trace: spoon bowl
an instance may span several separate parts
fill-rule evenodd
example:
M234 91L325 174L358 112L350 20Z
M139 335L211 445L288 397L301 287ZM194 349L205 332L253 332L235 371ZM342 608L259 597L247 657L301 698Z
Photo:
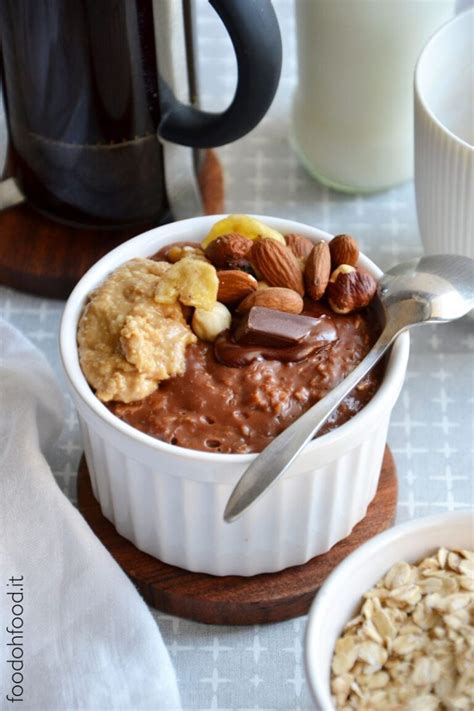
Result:
M237 519L279 479L305 446L313 437L344 398L377 363L400 333L414 326L426 323L448 322L466 315L474 306L474 259L453 255L429 255L397 265L383 275L378 284L378 295L385 314L385 328L368 354L341 383L288 427L259 454L245 471L232 492L224 512L224 520L229 523Z
M378 283L378 295L386 311L396 305L399 316L407 319L408 325L415 325L421 322L440 322L449 321L462 317L474 307L474 260L456 255L429 255L397 265L385 273ZM417 303L418 309L408 307L409 302Z

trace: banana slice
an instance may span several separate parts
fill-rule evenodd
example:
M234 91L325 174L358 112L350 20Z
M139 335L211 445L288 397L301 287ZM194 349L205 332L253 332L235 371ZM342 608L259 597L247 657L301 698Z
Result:
M274 239L280 243L285 244L284 238L282 234L254 218L247 215L243 215L233 214L223 219L214 224L210 231L201 244L203 250L213 241L219 237L234 232L236 232L252 240L254 240L260 237Z
M165 273L157 285L154 298L157 303L164 304L173 304L178 300L183 304L207 310L211 310L216 302L219 282L215 268L209 263L189 257L185 257L170 267Z

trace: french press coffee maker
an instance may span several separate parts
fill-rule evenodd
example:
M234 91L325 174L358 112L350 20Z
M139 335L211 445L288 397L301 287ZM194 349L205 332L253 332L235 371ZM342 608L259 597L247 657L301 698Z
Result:
M0 36L2 81L8 132L7 159L1 189L8 203L25 198L30 205L55 220L82 227L121 228L145 223L158 224L169 219L199 214L202 210L196 177L202 149L231 143L251 130L261 120L274 98L281 69L281 40L277 20L270 0L209 0L230 34L237 60L238 78L234 99L223 113L211 113L199 110L194 49L196 37L194 0L0 0Z

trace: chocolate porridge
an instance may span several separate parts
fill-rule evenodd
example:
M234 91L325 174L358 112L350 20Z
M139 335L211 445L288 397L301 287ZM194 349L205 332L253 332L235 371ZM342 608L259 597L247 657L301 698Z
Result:
M201 341L188 347L186 371L184 375L167 380L153 393L141 401L127 404L115 402L109 405L111 411L136 428L169 443L203 451L235 453L257 452L262 450L271 440L339 383L363 358L374 342L380 330L374 312L371 310L363 314L331 315L337 334L337 341L299 362L258 359L240 367L230 367L216 360L213 344ZM381 373L379 369L372 372L343 402L324 427L321 434L337 427L355 414L371 399L379 384ZM330 310L317 304L306 304L305 314L320 315Z
M285 428L335 387L365 356L382 329L374 303L375 281L357 266L358 250L354 239L344 234L329 243L312 244L307 238L290 234L280 239L271 234L260 234L266 226L249 222L238 232L233 223L211 231L202 244L178 243L166 247L151 259L133 260L114 272L104 285L91 294L79 326L78 337L81 365L90 384L115 415L142 432L174 445L207 452L238 453L259 452ZM376 392L383 374L383 366L374 369L340 405L325 425L321 434L340 426L363 408Z

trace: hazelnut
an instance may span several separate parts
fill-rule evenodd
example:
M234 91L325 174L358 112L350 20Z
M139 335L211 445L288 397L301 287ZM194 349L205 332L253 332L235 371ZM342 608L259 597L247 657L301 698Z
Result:
M214 266L219 270L232 269L239 269L247 271L250 266L247 256L252 246L251 240L238 233L229 233L229 234L221 236L211 242L207 247L205 251L205 255Z
M340 274L348 274L356 271L356 268L350 265L346 264L341 264L331 273L329 278L329 282L336 282L336 281Z
M376 292L377 285L375 279L368 273L359 271L350 265L342 264L331 275L327 288L327 293L329 304L334 312L340 314L347 314L366 306L371 302Z
M203 261L207 261L204 254L202 250L199 246L181 245L172 245L166 252L166 259L173 264L187 257L190 257L194 259L199 259Z
M222 331L230 328L232 317L230 312L224 304L216 302L210 311L200 308L196 308L194 312L191 325L194 332L200 339L207 341L213 342Z
M352 236L345 234L341 234L336 236L329 242L329 246L331 257L332 270L343 264L354 266L356 265L359 257L359 249L356 241Z

